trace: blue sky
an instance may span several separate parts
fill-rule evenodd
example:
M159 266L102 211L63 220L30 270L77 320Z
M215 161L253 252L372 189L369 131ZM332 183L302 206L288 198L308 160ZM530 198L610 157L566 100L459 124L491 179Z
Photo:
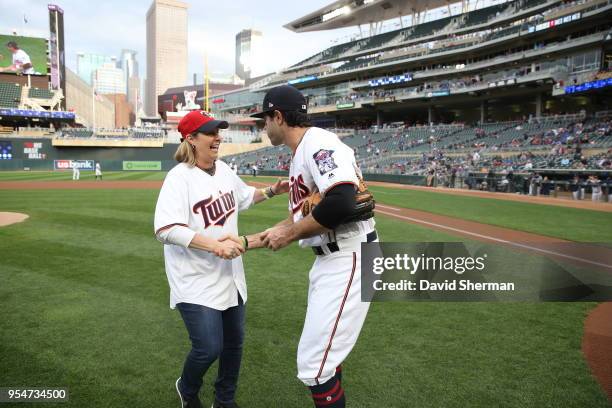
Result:
M213 75L231 75L234 71L234 38L236 33L245 28L253 28L263 31L267 70L274 71L293 64L331 45L331 41L357 32L357 28L309 33L296 34L281 27L292 20L328 4L333 0L285 1L279 0L247 1L243 0L209 1L192 1L186 1L190 6L188 13L188 29L189 79L195 71L200 79L203 68L203 56L206 50L209 55L209 67ZM67 66L76 71L76 53L81 52L120 56L121 48L137 50L141 77L145 77L146 51L146 30L145 17L152 0L105 0L99 1L68 0L56 2L64 11L65 35ZM48 18L47 5L51 1L31 0L0 0L0 33L9 33L16 29L20 34L25 29L25 35L48 37ZM28 24L23 24L23 14L27 16Z

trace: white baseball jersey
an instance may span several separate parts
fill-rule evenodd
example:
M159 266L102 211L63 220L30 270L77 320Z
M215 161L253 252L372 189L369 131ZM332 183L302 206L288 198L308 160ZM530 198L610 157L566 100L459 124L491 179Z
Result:
M348 183L358 186L361 173L355 159L353 150L341 141L336 134L317 127L312 127L307 130L296 151L291 161L290 174L289 210L293 215L294 223L303 218L301 208L304 201L312 192L319 191L323 197L327 191L336 185ZM319 246L328 242L336 241L371 232L375 227L374 219L345 224L338 227L333 233L323 234L306 239L300 240L300 246Z
M346 359L356 342L368 312L369 302L361 302L360 246L366 239L366 235L374 230L374 219L343 224L330 233L309 238L299 241L302 247L323 245L337 240L340 250L323 256L317 256L309 274L308 306L297 354L298 378L308 386L323 384L333 376L337 367ZM361 173L356 163L353 150L342 142L335 134L320 128L310 127L297 147L291 163L289 209L293 214L294 223L302 219L301 207L307 196L317 190L324 196L327 191L336 185L347 183L358 185Z
M25 64L31 64L31 62L30 58L26 52L21 49L18 49L12 56L12 63L16 65L19 70ZM33 68L33 67L21 71L25 74L34 74L35 72Z
M238 234L238 212L246 209L252 204L255 188L247 186L224 162L216 160L216 173L212 176L200 169L183 163L177 165L167 174L160 192L156 208L154 226L156 234L161 230L177 225L185 226L206 237L217 239L225 234ZM181 302L198 304L218 310L225 310L238 304L238 292L245 303L248 297L241 256L231 260L224 260L207 251L166 244L164 248L165 267L170 289L170 308Z

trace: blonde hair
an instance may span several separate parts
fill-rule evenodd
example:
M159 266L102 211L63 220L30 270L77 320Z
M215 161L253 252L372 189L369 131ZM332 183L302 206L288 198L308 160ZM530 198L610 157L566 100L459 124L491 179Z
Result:
M197 164L197 160L193 146L185 139L180 143L174 155L175 160L181 163L186 163L190 166L193 167Z

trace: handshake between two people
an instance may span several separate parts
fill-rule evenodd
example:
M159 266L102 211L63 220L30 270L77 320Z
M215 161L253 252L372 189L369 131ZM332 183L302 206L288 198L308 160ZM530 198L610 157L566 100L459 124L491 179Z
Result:
M279 225L270 228L258 234L251 236L251 240L245 236L238 236L234 234L228 234L219 238L212 252L217 256L224 259L233 259L241 255L246 252L247 248L267 248L276 251L285 247L295 240L291 236L289 226Z
M294 239L292 236L288 225L281 223L258 234L247 236L238 236L234 234L227 234L219 238L212 248L212 252L217 256L224 259L233 259L243 254L247 249L262 248L266 247L275 251L280 249L290 244ZM279 178L274 184L266 188L258 190L254 196L254 203L258 203L266 200L274 196L280 195L289 192L290 188L290 181Z
M233 259L243 254L246 250L243 239L233 234L228 234L219 238L216 244L213 248L212 252L218 257L228 260Z

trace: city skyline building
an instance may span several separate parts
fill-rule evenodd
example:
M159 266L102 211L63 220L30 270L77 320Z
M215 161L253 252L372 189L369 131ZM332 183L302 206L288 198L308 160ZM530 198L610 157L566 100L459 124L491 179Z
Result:
M96 54L90 53L79 52L77 55L77 61L76 72L79 77L84 80L87 84L91 86L93 84L92 77L95 71L105 63L113 63L116 65L117 61L116 57Z
M187 37L187 14L188 4L177 0L154 0L151 5L146 15L147 67L146 74L147 82L145 111L148 116L158 116L158 108L157 97L170 88L186 85L188 68Z
M126 93L127 101L131 106L134 112L139 111L139 104L141 103L139 66L136 58L137 52L134 50L126 49L122 49L120 63L126 85Z
M126 94L126 82L123 76L123 70L117 67L116 63L112 62L108 62L103 64L94 71L93 76L93 80L94 88L98 94Z
M235 40L235 74L241 79L246 80L263 74L263 32L252 29L245 29L236 34Z

